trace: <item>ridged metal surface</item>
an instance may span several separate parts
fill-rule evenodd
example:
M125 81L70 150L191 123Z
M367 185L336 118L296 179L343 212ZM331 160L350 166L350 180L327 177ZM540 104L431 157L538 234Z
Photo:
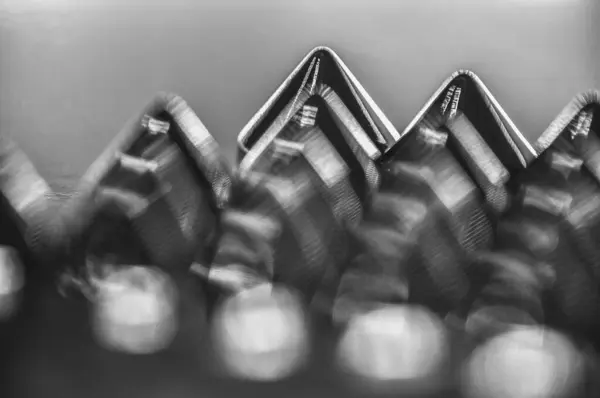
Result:
M596 90L588 90L577 95L566 105L556 118L552 121L548 127L540 136L535 143L534 147L538 155L551 146L557 139L574 121L574 120L584 108L591 105L600 106L600 91Z
M407 238L416 241L413 249L415 257L407 266L409 271L410 299L416 302L429 305L442 312L453 310L464 300L468 292L468 281L466 273L467 263L466 251L457 237L450 212L433 191L429 181L404 172L398 163L389 168L381 190L386 196L377 195L372 205L389 207L388 211L376 210L391 215L398 219L395 228L406 234ZM378 197L389 197L378 205Z
M418 125L427 121L430 116L428 115L436 104L441 102L446 91L450 88L457 78L466 78L473 83L501 132L503 137L520 159L522 166L526 165L537 156L537 152L506 113L503 108L479 76L470 70L460 69L455 72L445 79L439 87L432 95L429 99L400 135L400 140L408 134Z
M319 57L326 57L331 60L337 69L330 72L341 76L343 82L349 88L352 98L345 98L358 105L359 109L366 121L365 129L367 125L372 139L386 145L393 145L400 137L399 133L340 58L333 50L327 47L319 46L310 51L302 60L259 110L244 127L238 136L238 145L241 158L245 157L249 150L248 141L259 125L278 103L285 92L290 90L297 91L299 87L294 87L302 73L310 73L314 60Z
M83 177L75 193L62 207L62 217L68 234L67 247L74 256L75 268L80 267L88 247L87 241L97 228L104 237L95 237L96 241L111 241L110 227L101 227L104 217L109 224L116 211L118 219L125 220L131 231L134 244L141 245L147 262L175 271L187 269L193 261L205 262L210 260L211 245L215 238L219 211L227 203L231 182L231 175L228 167L221 155L217 144L198 118L182 99L174 95L161 93L127 124ZM152 131L152 124L168 126L164 132ZM97 246L95 255L101 255L100 250ZM134 166L123 166L133 162ZM131 211L136 206L142 208ZM119 224L112 224L115 229Z

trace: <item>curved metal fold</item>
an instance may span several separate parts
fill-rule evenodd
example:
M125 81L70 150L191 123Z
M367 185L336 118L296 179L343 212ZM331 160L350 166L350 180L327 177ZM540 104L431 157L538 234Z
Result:
M555 140L561 135L586 107L591 106L595 106L600 107L600 90L588 90L577 95L569 102L541 135L535 143L534 148L537 154L539 155L554 143Z
M99 253L105 250L115 255L111 250L127 252L122 246L126 243L111 243L111 228L128 224L130 238L142 246L143 257L155 265L177 269L189 267L193 261L205 261L210 255L210 244L203 244L214 239L218 213L228 200L232 175L216 141L187 103L178 95L159 92L141 111L131 118L83 176L73 196L62 205L60 217L66 228L65 248L72 260L81 262L81 256L90 249L88 245L99 245L94 249ZM112 239L123 240L115 234Z
M453 73L446 79L442 83L400 135L400 139L414 129L426 116L435 103L441 100L446 90L451 87L458 78L465 77L473 83L490 112L498 125L503 136L519 159L522 166L525 167L536 157L537 153L534 148L523 135L506 113L489 89L479 77L472 71L465 69L460 69Z
M332 59L337 68L336 74L340 75L345 85L349 90L351 99L355 106L351 106L352 110L360 110L362 118L359 122L369 135L383 147L391 145L399 139L400 135L396 129L335 51L328 47L318 46L307 54L259 110L242 129L238 136L239 158L243 158L257 139L252 137L257 129L266 129L265 124L270 124L269 115L274 112L278 113L277 108L283 109L287 102L284 97L286 92L297 91L303 79L303 75L310 74L313 66L315 57L326 56Z
M96 191L99 181L107 175L120 161L122 154L136 143L148 130L157 127L150 125L162 117L168 118L177 128L169 129L168 134L177 143L183 154L191 160L193 165L207 181L214 195L215 204L220 207L226 202L231 182L231 171L220 151L219 145L189 105L180 97L171 93L160 92L138 113L130 119L102 153L88 169L81 179L74 194L62 207L75 218L80 218L80 213L75 209L87 206L87 202L91 200ZM78 221L71 219L70 227L74 228Z

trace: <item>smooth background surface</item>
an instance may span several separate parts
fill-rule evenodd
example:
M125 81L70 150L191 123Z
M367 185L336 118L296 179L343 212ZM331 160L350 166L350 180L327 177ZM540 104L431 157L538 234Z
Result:
M188 101L233 161L237 133L305 54L315 45L330 45L340 54L399 130L403 129L445 77L458 68L472 68L488 85L524 134L534 140L576 93L600 85L600 28L593 25L600 15L597 0L303 0L0 0L0 133L13 135L56 190L68 191L124 123L160 89L176 92Z

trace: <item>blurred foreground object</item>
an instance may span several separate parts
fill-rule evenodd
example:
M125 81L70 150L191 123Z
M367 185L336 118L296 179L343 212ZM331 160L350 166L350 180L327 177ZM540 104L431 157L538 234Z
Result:
M63 217L69 236L67 245L69 267L61 270L60 289L66 294L71 286L74 293L83 295L89 300L96 337L101 344L114 350L138 354L148 354L167 349L178 333L180 323L195 323L185 318L204 313L205 300L203 286L189 281L189 270L193 263L210 263L214 254L214 245L217 238L220 213L228 199L231 175L217 143L194 112L183 99L173 94L159 93L141 112L132 118L92 165L81 180L76 193L63 207ZM178 298L181 294L188 298L184 305ZM193 313L182 317L183 308Z
M212 332L215 352L221 361L225 371L237 377L258 381L274 381L291 375L305 365L310 353L309 328L301 300L288 289L270 284L261 284L240 292L226 299L218 308L213 319Z
M584 360L574 345L564 336L557 332L534 326L528 327L523 326L496 336L475 350L465 364L463 372L463 391L467 398L539 398L574 398L583 396L583 386L585 374Z
M40 175L25 153L8 136L0 135L0 202L2 219L0 226L0 244L5 244L15 247L24 256L23 250L35 255L31 258L44 263L52 262L52 257L64 237L61 219L57 217L58 201L48 184Z
M90 338L84 334L91 333L100 346L118 352L140 355L154 354L160 351L173 352L183 348L189 335L197 339L203 334L204 321L206 300L204 287L189 278L189 269L193 263L211 263L221 210L225 205L229 196L230 172L217 143L194 112L183 99L173 94L160 93L128 122L83 176L74 195L62 208L62 215L68 235L66 244L67 266L59 270L59 290L65 295L83 296L89 303L87 310L94 328L81 330L79 338Z
M404 228L403 215L414 210L410 202L402 202L402 198L388 194L375 194L362 221L352 232L354 250L358 253L348 265L340 278L332 311L333 321L342 325L349 321L355 313L367 310L382 303L395 304L406 303L410 295L413 280L407 279L408 269L414 262L416 241L411 227ZM412 217L419 217L415 213Z
M75 258L74 273L83 266L85 258L90 252L97 257L102 257L104 248L120 246L127 252L126 244L117 240L128 239L128 245L136 247L127 254L134 258L121 259L124 264L153 264L168 273L184 275L194 261L205 263L211 259L220 209L225 205L229 193L230 173L218 145L197 116L182 98L172 94L160 93L137 115L130 120L83 176L74 197L63 207L64 218L71 238L69 245L70 254Z
M24 271L23 264L17 252L14 248L4 246L0 246L0 322L5 321L11 317L17 309L21 298L20 296L25 282L24 277Z
M600 92L591 90L576 96L559 114L534 145L540 156L513 181L521 188L520 203L521 210L514 215L512 228L502 228L503 241L511 240L520 245L522 249L538 261L549 265L555 276L545 304L546 322L553 327L564 331L576 338L591 341L600 347L600 288L600 136Z
M460 309L470 295L470 254L480 250L487 250L493 245L496 220L509 206L511 197L508 185L511 174L524 169L535 153L480 79L471 71L459 70L444 82L404 131L401 139L381 157L382 176L381 191L374 201L370 217L378 224L403 236L408 252L398 256L397 273L403 274L410 287L408 301L429 307L442 316Z
M56 261L64 234L61 221L57 214L58 203L48 184L39 174L29 159L10 137L2 133L0 137L0 357L4 363L12 363L15 343L27 327L28 318L46 283L51 279L49 269Z
M148 354L159 351L167 347L173 340L177 331L177 310L178 294L175 286L168 276L155 268L133 266L105 269L106 275L93 281L97 293L93 307L92 318L93 329L99 342L106 347L115 350L136 354Z
M473 278L474 284L474 295L465 324L466 331L473 337L477 339L485 339L508 330L518 325L533 325L545 322L544 303L543 298L553 282L552 274L548 274L546 267L537 263L536 259L514 250L501 250L477 253L472 256L472 267L476 270L478 279Z
M424 307L408 305L388 305L382 304L377 308L355 315L349 322L339 342L337 356L341 368L350 375L351 383L359 383L367 388L380 389L390 388L394 391L416 393L429 393L441 387L444 383L442 375L449 353L449 338L444 325L438 317Z
M247 321L243 337L221 333L218 344L225 367L240 377L258 380L278 379L291 375L309 358L310 345L304 306L330 314L340 275L355 251L348 228L360 222L365 204L379 187L380 176L374 161L385 147L398 138L398 133L337 55L330 48L318 47L309 53L244 128L238 138L240 161L238 177L234 181L228 209L222 213L221 234L215 258L209 270L197 272L206 276L211 284L222 287L226 304L215 313L215 330L221 331L231 327L231 318ZM277 287L272 294L263 296L264 287L277 283L293 288L298 294L284 293ZM267 337L274 334L270 341L262 342L251 339L255 333Z
M395 129L334 51L325 47L317 47L308 54L243 129L238 138L240 153L240 174L250 187L242 198L246 203L237 202L234 206L275 217L281 224L280 236L274 248L272 277L299 290L305 299L326 312L330 310L338 278L353 252L346 228L360 222L364 205L379 186L380 176L374 161L384 148L399 137Z

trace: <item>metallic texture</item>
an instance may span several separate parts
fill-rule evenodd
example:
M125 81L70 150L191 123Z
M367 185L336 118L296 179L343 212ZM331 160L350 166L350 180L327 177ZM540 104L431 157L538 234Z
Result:
M161 93L124 127L115 139L92 165L82 179L75 194L62 207L62 217L68 233L67 248L72 255L75 268L80 267L91 249L97 261L102 262L103 248L127 252L122 246L134 244L140 246L139 261L156 265L167 271L185 270L195 261L203 262L210 261L212 248L217 233L218 214L227 202L231 183L231 173L219 151L218 145L188 105L176 95ZM117 237L110 231L121 227L127 230L125 241L109 243Z
M344 98L345 101L351 101L356 104L365 121L364 125L361 121L362 129L368 128L371 139L385 146L394 144L400 137L399 133L337 54L330 48L321 46L315 48L309 52L246 125L238 136L238 145L241 159L251 149L247 142L268 115L274 108L286 106L279 103L288 91L292 90L297 92L300 75L308 70L310 72L309 67L316 57L326 58L332 62L332 68L331 73L341 77L343 84L347 86L350 92L350 98ZM332 87L334 91L337 87Z
M502 107L494 96L478 75L472 71L464 69L459 69L442 82L442 83L400 135L399 140L404 138L408 134L427 119L427 115L435 103L443 103L445 93L452 85L455 80L460 77L464 77L472 81L499 128L503 137L518 156L523 167L536 157L538 153L532 146L508 116Z

